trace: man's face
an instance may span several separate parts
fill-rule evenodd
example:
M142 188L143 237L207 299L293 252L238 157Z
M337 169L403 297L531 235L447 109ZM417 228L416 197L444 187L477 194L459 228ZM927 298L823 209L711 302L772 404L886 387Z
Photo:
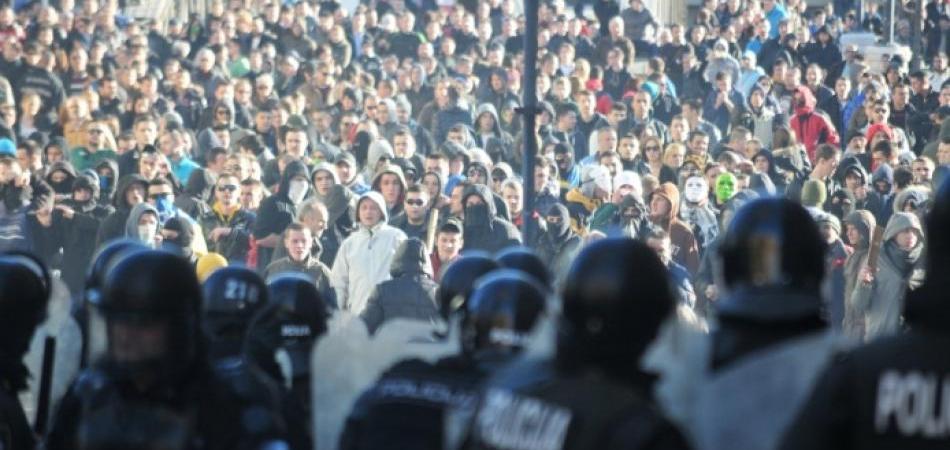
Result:
M850 91L850 81L846 78L839 78L835 84L835 92L839 99L846 99Z
M216 181L215 192L215 198L224 207L229 208L239 204L239 193L238 195L239 186L237 178L233 177L221 177Z
M854 173L849 172L845 178L845 186L849 191L853 192L863 185L862 180L860 176Z
M937 162L939 165L950 164L950 144L940 143L938 149L937 158Z
M156 185L148 187L148 201L152 206L156 206L159 201L164 198L167 198L170 202L174 202L174 194L170 186L166 185Z
M832 175L835 171L840 161L840 157L836 155L834 157L827 159L819 159L817 165L821 174L826 177Z
M302 231L290 230L284 240L284 243L290 257L295 261L302 261L306 259L309 254L313 244L313 238L308 228Z
M650 110L650 95L644 92L640 92L635 95L633 104L633 108L635 116L640 117L644 117L648 115Z
M919 239L917 232L912 229L908 228L908 229L903 230L896 235L895 239L899 247L904 250L910 250L917 246Z
M257 210L263 197L263 191L260 189L252 185L242 185L240 199L242 208L254 211Z
M424 219L427 212L426 204L428 200L428 196L426 194L417 192L408 193L404 202L406 214L409 219L413 221L420 221Z
M453 258L458 255L458 253L462 246L461 234L452 232L439 232L436 245L438 253L441 260L445 261Z
M141 156L139 160L139 174L143 176L147 180L153 180L158 174L158 155L151 153L146 153Z
M945 106L950 105L950 86L944 87L940 90L939 102L940 106Z
M912 164L912 170L914 177L914 182L918 184L926 184L930 182L932 175L932 171L929 166L925 163L920 161L914 161Z
M286 133L285 141L285 145L287 153L296 157L301 158L305 156L308 143L308 139L305 132L300 131Z
M393 204L397 202L402 192L402 186L397 176L388 172L380 177L380 183L379 188L381 193L388 204Z
M157 136L157 126L154 122L148 121L140 122L135 126L134 133L137 145L140 147L144 147L146 145L151 145L154 143Z
M333 178L331 174L326 171L322 170L316 173L314 177L314 186L320 195L328 195L333 185Z
M907 86L898 86L893 89L892 93L893 101L896 106L903 107L907 103L908 95Z
M689 142L689 146L692 154L703 155L707 153L709 144L709 140L708 136L694 136Z
M379 207L372 200L365 200L360 202L358 211L359 215L359 220L361 224L367 227L372 227L379 223L382 220L383 214Z
M511 213L516 214L520 213L522 209L522 193L518 189L510 187L503 188L503 198L508 208Z
M825 242L830 244L838 239L838 234L832 226L828 223L822 223L819 228L820 233Z
M393 139L393 150L396 157L403 158L410 158L413 154L409 140L409 137L405 135L396 135Z

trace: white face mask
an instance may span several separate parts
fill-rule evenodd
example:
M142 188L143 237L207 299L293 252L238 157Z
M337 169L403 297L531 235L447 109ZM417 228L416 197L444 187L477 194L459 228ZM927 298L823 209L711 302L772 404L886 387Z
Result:
M155 224L140 224L138 227L138 234L139 240L143 242L145 245L150 246L154 245L154 239L156 234L157 228Z
M700 177L691 177L686 182L684 188L684 195L687 201L691 203L699 203L708 196L708 187L704 179Z
M307 193L308 189L308 182L303 180L291 180L289 184L288 192L287 194L289 198L294 204L298 204L302 202Z

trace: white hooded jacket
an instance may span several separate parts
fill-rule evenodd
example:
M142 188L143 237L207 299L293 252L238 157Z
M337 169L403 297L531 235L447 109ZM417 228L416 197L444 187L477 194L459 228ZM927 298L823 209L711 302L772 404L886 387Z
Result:
M343 241L334 261L331 273L331 284L335 290L340 308L357 316L364 310L370 294L377 284L390 278L390 265L398 245L406 239L406 235L399 229L389 226L385 201L380 193L371 190L360 197L355 210L358 215L360 202L372 201L381 209L383 217L379 223L371 228L359 225L358 229Z

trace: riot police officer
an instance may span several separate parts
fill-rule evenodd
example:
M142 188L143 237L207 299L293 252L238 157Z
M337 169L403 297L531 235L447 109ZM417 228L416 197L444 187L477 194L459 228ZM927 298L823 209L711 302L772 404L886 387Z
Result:
M229 385L238 395L245 409L254 411L256 418L253 430L256 436L287 436L292 448L299 449L311 448L312 439L306 431L304 405L263 372L257 365L249 363L245 348L246 337L254 319L268 304L268 289L259 275L248 267L223 267L215 272L202 284L203 294L201 329L210 364L216 376Z
M28 370L21 361L29 348L32 337L37 326L45 319L50 291L50 279L47 270L39 260L30 256L19 254L0 254L0 449L27 449L35 447L35 438L18 400L18 393L27 388Z
M542 285L550 290L553 276L547 266L534 251L527 247L521 246L512 246L499 251L495 256L496 260L502 267L521 271L528 275L533 277Z
M310 354L315 341L327 331L327 321L329 317L329 307L310 278L300 273L288 273L279 275L266 286L271 301L257 316L251 326L248 342L248 352L253 361L277 383L287 388L297 403L304 406L304 419L309 418L311 400L310 377Z
M445 441L445 417L452 410L472 410L476 396L476 387L488 374L520 351L545 309L545 288L525 274L511 270L495 270L479 278L474 289L461 310L461 354L443 359L433 365L417 359L402 361L382 375L378 382L360 397L349 416L341 441L340 449L427 449L442 448ZM479 261L466 263L464 257L447 270L446 274L485 262ZM458 269L452 268L461 262Z
M907 293L903 316L907 331L902 334L879 339L845 354L835 360L819 379L810 399L786 434L783 449L899 449L910 450L948 448L950 441L950 362L946 352L950 345L950 304L947 300L950 283L950 182L945 180L934 198L933 207L926 221L927 245L926 281L920 288Z
M61 402L47 441L47 449L173 448L178 449L231 449L258 448L274 440L269 436L259 440L252 428L258 417L258 410L244 408L238 396L216 376L209 366L200 338L200 320L201 290L193 269L187 261L170 253L154 250L144 250L130 254L114 264L105 277L100 296L91 297L89 328L92 334L104 337L105 350L92 353L100 356L81 374ZM90 339L90 346L100 345L96 339Z
M701 377L691 428L697 447L708 449L775 449L781 436L810 390L816 375L835 353L840 343L829 331L821 315L821 287L824 276L824 242L812 217L803 207L786 199L762 198L749 202L737 211L718 247L719 266L717 285L722 294L716 305L718 327L713 330L705 373Z
M521 361L499 371L488 383L472 422L465 448L476 449L681 449L687 446L679 433L656 410L650 398L650 378L639 369L639 357L656 335L661 324L673 311L673 295L666 281L665 268L654 253L645 245L634 240L610 238L598 241L586 248L575 260L565 281L562 316L559 322L555 357Z

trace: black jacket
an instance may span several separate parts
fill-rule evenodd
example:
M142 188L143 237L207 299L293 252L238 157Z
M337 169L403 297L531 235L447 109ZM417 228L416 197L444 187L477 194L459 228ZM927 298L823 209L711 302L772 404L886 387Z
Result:
M108 215L103 221L98 231L96 242L96 247L100 247L104 243L108 242L114 239L123 237L125 233L126 222L133 206L129 204L126 197L126 193L133 185L137 184L143 187L147 194L147 182L142 176L135 174L122 177L118 182L115 195L113 199L113 204L115 211Z
M492 253L511 245L517 245L521 243L521 235L517 228L511 223L497 216L493 194L486 185L475 185L470 187L464 195L462 202L464 206L470 196L479 196L482 200L482 205L466 208L464 224L464 231L465 241L463 250L483 250Z
M391 319L400 318L432 322L440 320L439 308L436 299L437 284L432 280L432 269L423 241L416 239L409 239L400 245L393 257L390 272L392 278L377 285L367 302L367 306L361 315L370 333L374 333L382 324Z
M782 449L854 449L881 450L898 448L906 450L947 448L946 401L949 386L950 361L945 354L950 342L947 326L950 321L950 311L946 306L946 292L950 286L944 278L908 293L904 311L905 321L911 329L906 333L880 339L846 354L833 363L821 377L797 420L787 431Z
M72 200L65 202L74 212L72 219L66 221L66 226L63 245L63 254L62 277L72 294L78 294L83 287L85 274L96 249L96 241L89 237L97 235L102 224L108 216L114 212L113 206L97 204L95 199L99 198L99 188L98 181L87 175L80 175L74 184L74 188L81 187L88 189L93 193L91 204L80 204Z
M304 164L298 161L292 161L286 167L281 177L278 192L263 200L258 211L258 216L253 229L253 236L257 239L262 239L272 234L280 235L296 218L296 207L286 194L289 189L290 181L296 176L300 175L306 177L309 181L309 172ZM258 246L258 268L265 268L271 261L273 249Z

